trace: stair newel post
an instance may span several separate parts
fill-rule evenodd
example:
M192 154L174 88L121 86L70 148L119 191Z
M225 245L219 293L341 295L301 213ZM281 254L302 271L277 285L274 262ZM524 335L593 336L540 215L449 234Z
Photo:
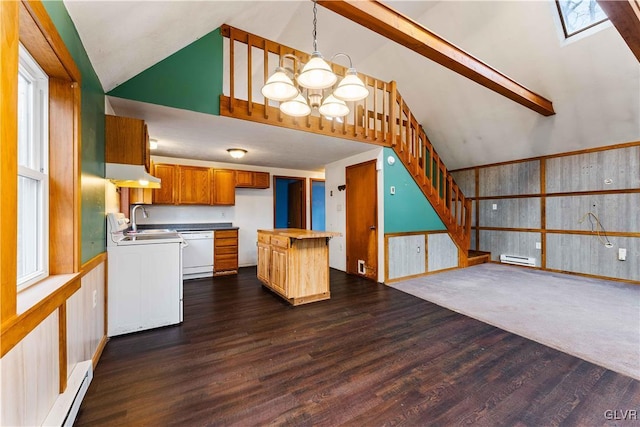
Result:
M396 114L396 106L398 94L397 93L396 82L392 80L389 84L390 88L389 97L389 133L391 141L392 147L394 147L397 145L396 132L396 123L397 119Z
M446 181L447 185L445 197L446 197L447 205L449 212L450 216L452 213L452 178L448 173L445 166L443 173L444 176L446 176Z
M234 79L235 75L235 43L234 30L232 27L229 34L230 54L229 60L230 68L229 89L230 93L229 100L229 110L232 114L234 110L235 90L235 83Z

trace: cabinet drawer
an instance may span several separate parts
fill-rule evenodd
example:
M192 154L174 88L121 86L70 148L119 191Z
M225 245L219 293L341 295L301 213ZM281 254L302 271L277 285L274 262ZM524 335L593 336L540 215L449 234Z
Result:
M228 246L224 247L216 247L215 250L215 256L217 257L220 255L234 255L234 257L237 253L237 246Z
M235 238L220 238L216 237L214 241L214 245L217 249L218 247L233 246L237 246L238 244L238 239L234 237Z
M214 267L215 271L232 270L238 269L238 265L237 261L235 257L231 257L231 258L216 259L214 263Z
M279 236L273 235L275 236L271 236L271 245L283 248L288 248L289 238L287 237Z
M238 230L222 230L218 231L214 231L216 239L221 238L237 238L238 234Z
M268 244L271 242L271 235L269 234L263 233L259 233L258 236L258 242Z

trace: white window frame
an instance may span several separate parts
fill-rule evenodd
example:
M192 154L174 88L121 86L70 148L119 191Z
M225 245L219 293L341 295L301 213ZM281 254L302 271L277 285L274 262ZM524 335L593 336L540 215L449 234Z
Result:
M19 231L22 226L35 227L36 239L36 248L28 248L24 253L37 257L36 269L28 274L17 277L17 290L20 291L49 276L49 177L48 173L49 151L49 120L48 115L49 105L48 76L23 46L19 45L19 74L25 78L30 84L27 93L27 115L26 131L28 134L26 140L20 137L21 132L26 132L19 120L18 131L18 154L25 140L29 147L29 154L27 159L18 159L18 176L38 181L40 185L37 195L37 207L34 213L35 220L30 224L20 224L20 215L16 213ZM18 206L20 206L20 190L18 190ZM17 253L19 262L21 254ZM20 230L18 237L20 239Z

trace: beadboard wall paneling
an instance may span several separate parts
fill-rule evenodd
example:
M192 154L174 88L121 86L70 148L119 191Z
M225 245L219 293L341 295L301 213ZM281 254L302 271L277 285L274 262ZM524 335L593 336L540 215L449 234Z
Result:
M79 362L93 358L105 333L104 317L105 285L105 263L103 262L83 276L81 288L67 302L67 372L69 376L75 365ZM92 305L95 292L96 306Z
M427 243L428 259L427 264L428 272L432 272L445 269L454 268L459 266L458 249L448 233L435 233L427 235Z
M640 238L626 237L610 237L609 239L614 246L608 249L598 240L597 236L547 233L547 242L546 261L548 269L593 275L635 281L640 281ZM624 262L618 260L618 248L627 248L627 258Z
M593 212L598 218L606 231L627 232L640 232L640 193L617 193L613 194L605 194L576 196L548 197L546 201L546 228L553 230L574 230L591 231L590 220L585 218L583 222L579 223L587 212Z
M480 213L480 226L485 227L518 228L540 229L541 225L541 200L538 196L537 198L494 199L482 200L479 201ZM493 205L496 205L496 210L493 209Z
M2 400L0 398L0 426L16 426L20 425L29 426L41 425L59 394L58 329L58 310L56 310L43 321L0 360L0 382Z
M617 149L546 159L546 193L610 190L640 188L640 146ZM610 184L605 183L605 180L611 180Z
M526 257L536 257L536 267L541 267L541 250L536 249L536 242L541 242L541 233L531 232L508 231L480 230L480 246L479 250L489 252L491 252L491 260L495 261L499 261L500 255L505 254Z
M540 162L536 160L534 161L522 162L496 166L481 168L479 172L479 197L485 197L528 194L540 194Z
M472 169L468 169L451 173L455 181L466 197L475 197L475 171Z
M412 235L389 237L388 242L388 256L389 260L388 265L389 266L388 277L391 280L403 277L425 273L426 272L425 241L425 234L419 234L417 235Z
M471 229L471 233L470 248L473 249L478 250L477 244L476 233L476 229L474 228Z

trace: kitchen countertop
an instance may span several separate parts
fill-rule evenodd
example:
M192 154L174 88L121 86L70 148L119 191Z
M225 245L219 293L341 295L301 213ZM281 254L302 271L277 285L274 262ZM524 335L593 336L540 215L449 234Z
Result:
M240 228L233 225L229 222L224 223L186 223L164 224L138 224L138 229L142 230L149 229L167 229L176 230L177 232L186 231L232 230L237 230Z
M341 236L341 233L337 232L321 231L315 231L303 229L285 228L282 229L258 230L258 232L263 232L282 236L297 239L308 239L332 237Z

